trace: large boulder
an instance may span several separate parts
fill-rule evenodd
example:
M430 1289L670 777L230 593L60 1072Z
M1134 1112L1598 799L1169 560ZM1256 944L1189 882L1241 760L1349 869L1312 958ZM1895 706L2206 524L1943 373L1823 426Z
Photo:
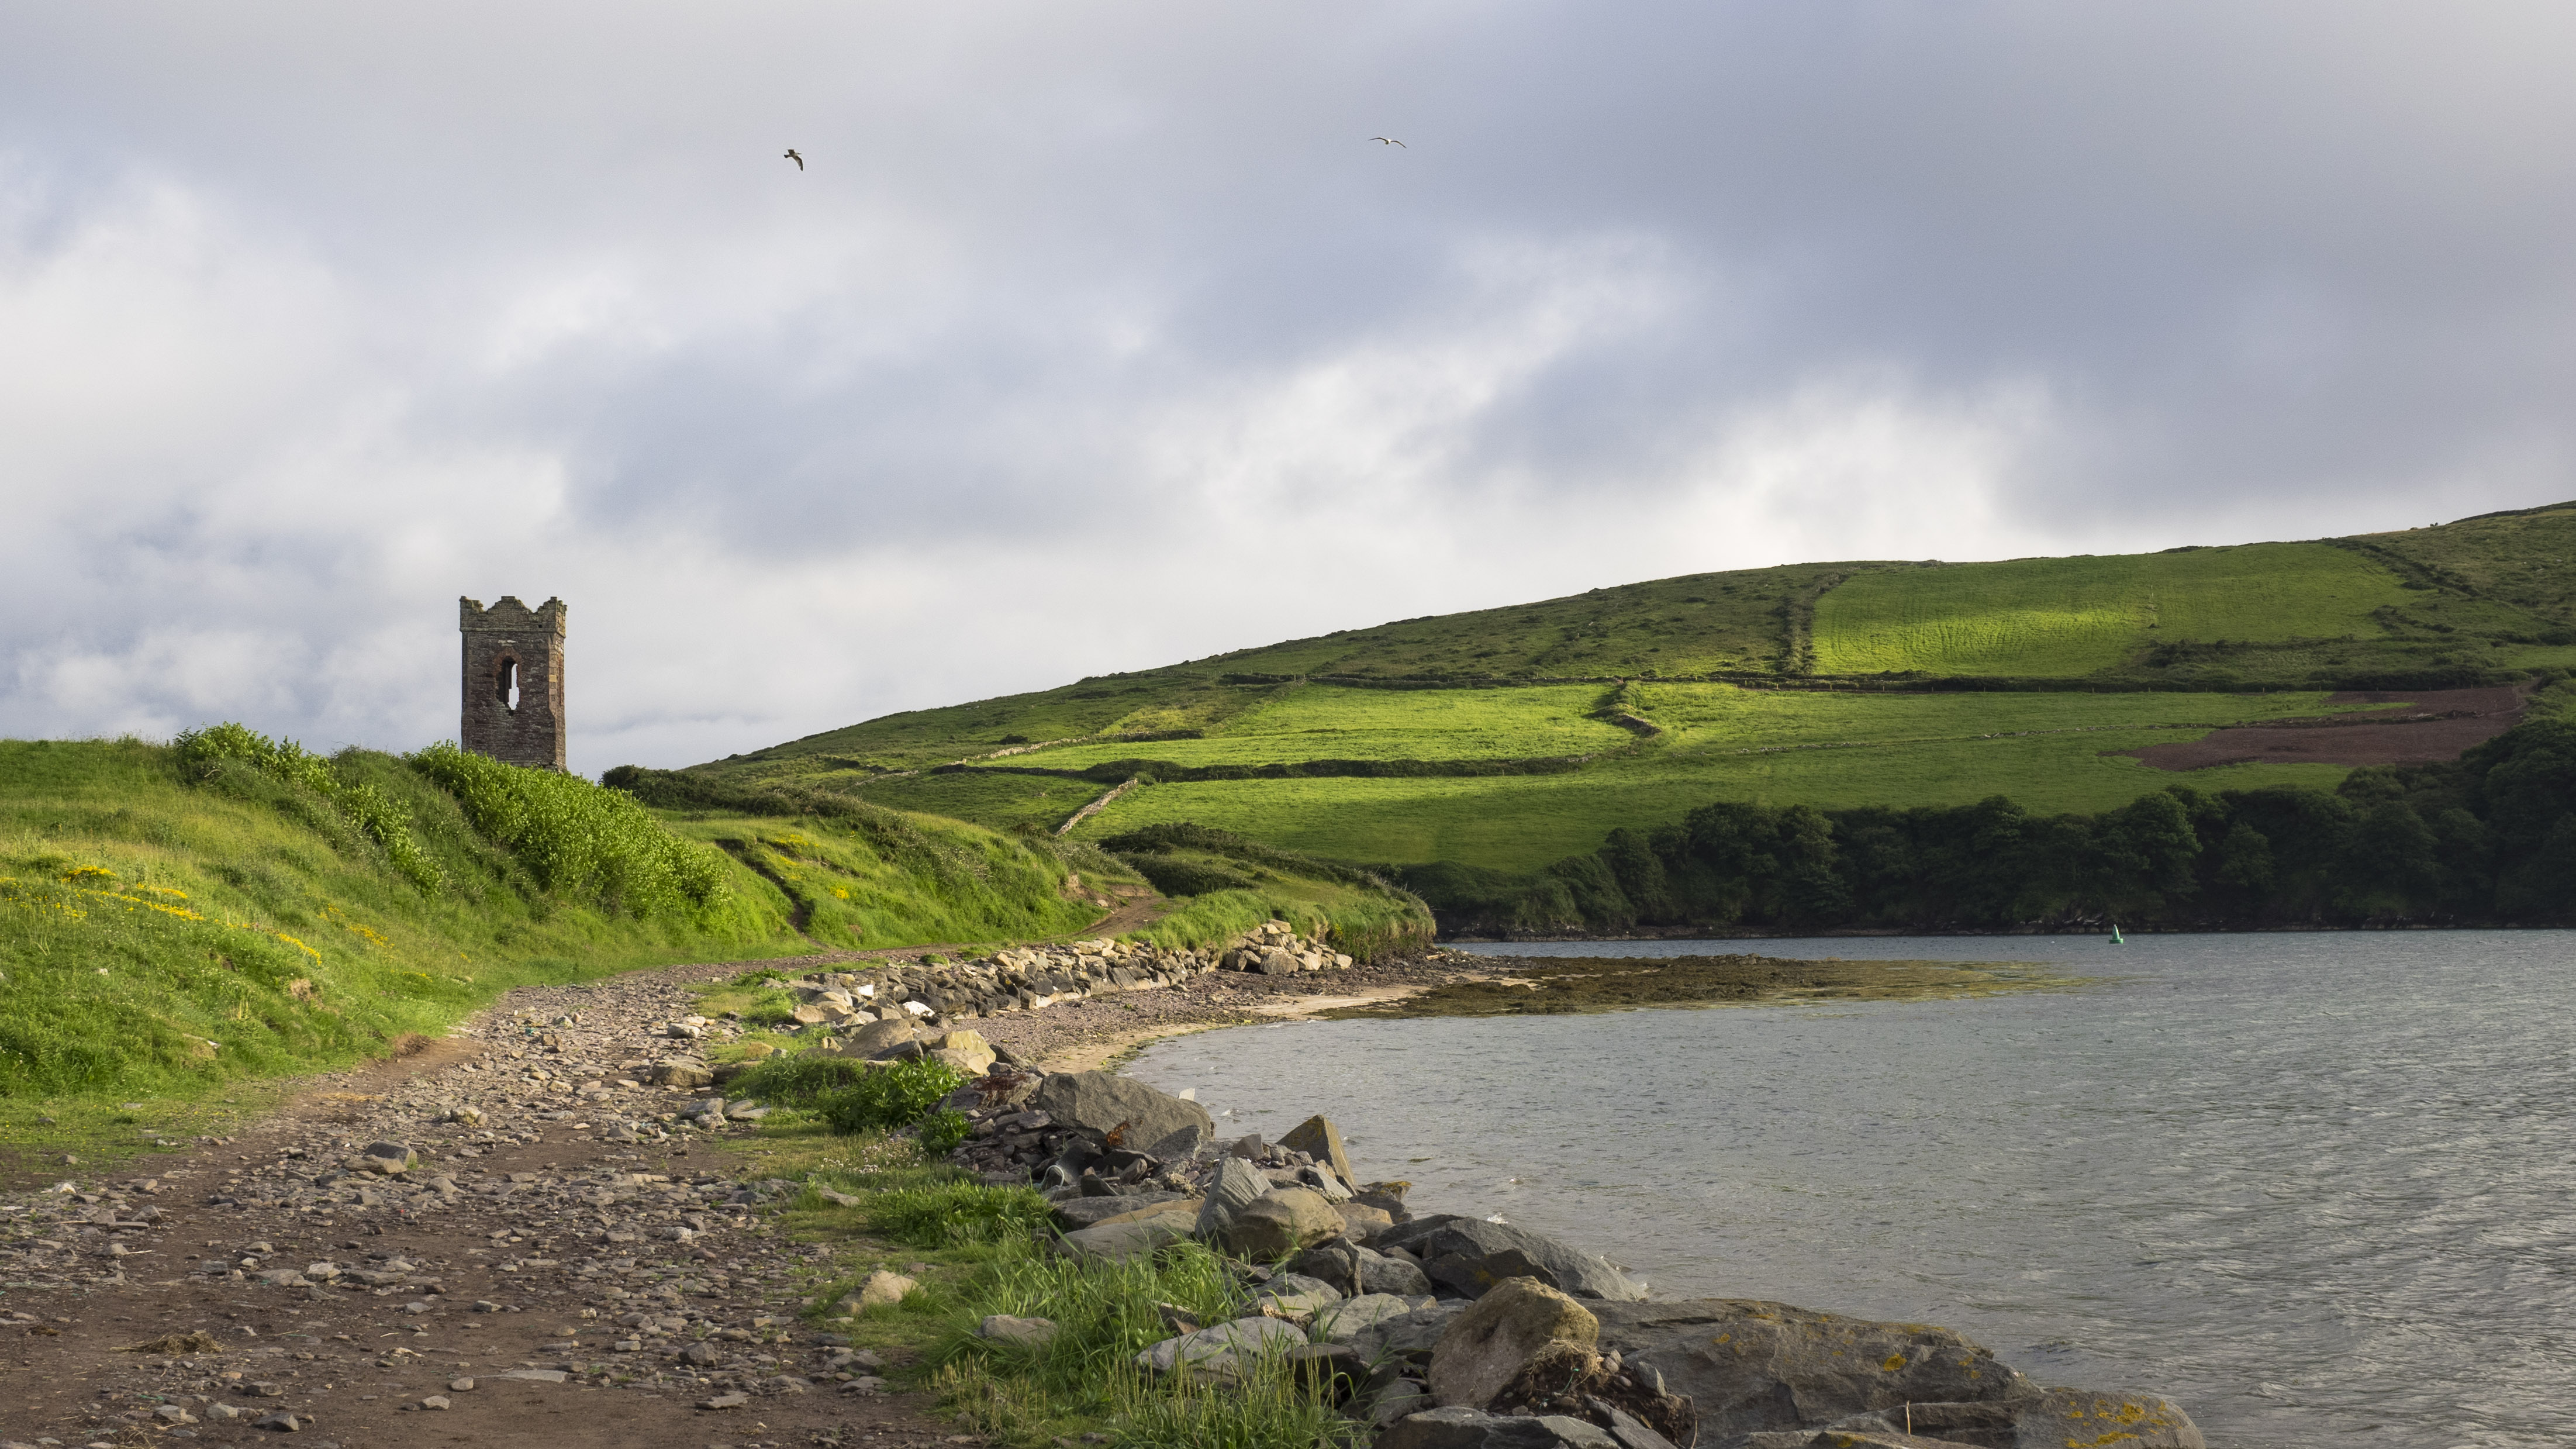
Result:
M1596 1305L1600 1346L1659 1373L1668 1391L1693 1399L1705 1443L1735 1443L1748 1434L1820 1428L1851 1416L1915 1406L1985 1403L2037 1397L2037 1389L1985 1349L1949 1330L1921 1325L1849 1319L1766 1301L1704 1299L1665 1303L1619 1302Z
M1311 1277L1329 1284L1345 1297L1359 1295L1358 1264L1361 1249L1346 1240L1336 1238L1299 1253L1285 1264L1286 1271Z
M1848 1416L1816 1430L1771 1431L1747 1436L1746 1449L1806 1449L1822 1436L1839 1446L1846 1441L1875 1449L1882 1444L1964 1446L1970 1449L2014 1449L2020 1412L2038 1403L2032 1398L1978 1403L1910 1403L1898 1409ZM2061 1449L2053 1443L2045 1449Z
M1240 1158L1228 1157L1219 1160L1218 1172L1208 1184L1194 1234L1206 1243L1222 1243L1227 1227L1236 1213L1269 1191L1269 1184L1259 1171Z
M1356 1181L1341 1135L1333 1123L1323 1115L1312 1116L1280 1139L1279 1145L1290 1150L1307 1153L1315 1162L1328 1168L1345 1184Z
M1306 1342L1306 1332L1280 1319L1253 1317L1221 1324L1157 1343L1135 1355L1137 1367L1158 1375L1185 1373L1201 1379L1228 1380L1241 1377L1251 1364L1266 1356L1283 1357Z
M1395 1219L1384 1208L1352 1202L1335 1202L1335 1210L1344 1220L1346 1236L1356 1243L1373 1243L1378 1236L1395 1226Z
M2056 1449L2063 1445L2113 1445L2120 1449L2205 1449L2205 1439L2182 1408L2154 1394L2051 1389L2021 1407L2015 1419L2014 1449Z
M1051 1218L1060 1230L1074 1231L1093 1226L1110 1219L1124 1217L1153 1208L1169 1209L1170 1204L1185 1203L1194 1215L1199 1203L1175 1193L1154 1192L1139 1194L1079 1197L1060 1200L1053 1204Z
M1431 1305L1431 1300L1384 1294L1364 1294L1326 1307L1316 1314L1313 1327L1324 1342L1350 1344L1367 1331Z
M875 1021L858 1026L844 1034L836 1034L835 1054L845 1057L871 1058L900 1045L914 1043L918 1033L908 1020Z
M1432 1295L1433 1287L1418 1266L1404 1259L1388 1257L1344 1239L1336 1239L1306 1250L1288 1263L1288 1270L1312 1276L1332 1285L1346 1297L1372 1293L1422 1297Z
M1061 1250L1072 1255L1123 1263L1148 1256L1156 1249L1189 1236L1192 1217L1187 1211L1148 1211L1116 1218L1063 1235L1058 1241Z
M931 1050L931 1055L949 1063L969 1077L983 1077L997 1060L992 1047L980 1033L969 1029L952 1029L930 1039L925 1043Z
M1343 1230L1342 1221L1322 1195L1305 1188L1279 1188L1269 1192L1233 1213L1223 1233L1224 1246L1235 1255L1257 1263L1281 1260L1316 1245L1339 1237Z
M1329 1283L1291 1271L1274 1276L1255 1296L1255 1303L1266 1316L1303 1319L1342 1301L1345 1295Z
M1376 1442L1376 1449L1624 1449L1611 1434L1583 1420L1565 1416L1504 1416L1462 1407L1440 1407L1397 1420Z
M1407 1259L1377 1254L1364 1248L1360 1250L1358 1268L1359 1290L1364 1293L1393 1294L1408 1296L1431 1296L1435 1289L1420 1267Z
M1380 1250L1401 1247L1418 1259L1431 1282L1476 1297L1507 1278L1528 1277L1577 1297L1610 1301L1634 1301L1645 1297L1645 1287L1606 1260L1518 1226L1453 1215L1436 1215L1402 1223L1375 1236L1371 1245Z
M1213 1121L1199 1103L1169 1095L1135 1080L1097 1071L1051 1075L1040 1087L1033 1100L1035 1109L1048 1113L1057 1127L1078 1130L1106 1144L1143 1151L1190 1128L1196 1128L1202 1141L1213 1134ZM1119 1139L1114 1145L1106 1140L1114 1133Z
M1433 1301L1403 1314L1389 1314L1350 1335L1349 1343L1366 1358L1373 1361L1390 1358L1429 1360L1450 1323L1473 1305L1463 1300Z
M1483 1408L1534 1358L1558 1343L1588 1351L1598 1341L1600 1324L1595 1315L1568 1295L1529 1277L1501 1281L1447 1326L1436 1345L1428 1382L1435 1402L1442 1407L1462 1406Z

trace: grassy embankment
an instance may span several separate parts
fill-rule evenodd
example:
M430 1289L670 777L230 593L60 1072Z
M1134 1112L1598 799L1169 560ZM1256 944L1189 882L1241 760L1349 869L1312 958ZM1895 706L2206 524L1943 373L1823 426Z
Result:
M810 954L818 932L833 945L1005 940L1072 934L1099 918L1099 907L1063 895L1064 855L1047 843L859 806L857 818L797 821L700 813L664 824L616 790L437 750L407 759L355 749L326 760L271 748L185 750L134 742L0 742L0 1137L19 1150L76 1145L112 1152L195 1131L261 1103L261 1082L385 1054L410 1034L434 1035L505 990L650 964Z
M1062 1256L1047 1242L1046 1203L1027 1188L980 1186L958 1169L925 1156L913 1135L875 1131L837 1136L818 1110L776 1112L739 1151L755 1177L788 1177L856 1200L844 1205L810 1190L788 1212L787 1229L797 1240L829 1251L805 1286L807 1319L895 1360L897 1382L928 1389L962 1427L1029 1449L1096 1434L1134 1449L1306 1449L1355 1441L1327 1403L1296 1385L1284 1361L1266 1364L1243 1386L1221 1387L1147 1378L1133 1366L1134 1354L1171 1335L1162 1305L1174 1305L1210 1325L1253 1313L1247 1291L1206 1248L1180 1243L1138 1263L1116 1265ZM898 1304L871 1307L850 1321L836 1307L879 1268L915 1277L922 1287ZM1045 1317L1059 1326L1053 1342L1035 1348L985 1341L974 1333L984 1316Z
M1429 943L1432 919L1419 901L1375 876L1213 831L1156 832L1104 842L1062 841L1032 826L986 837L986 856L970 876L952 874L936 893L916 880L914 898L946 898L962 888L980 900L992 893L1007 841L1011 849L1048 855L1066 864L1089 888L1187 897L1178 907L1126 935L1164 947L1191 948L1218 944L1268 920L1280 919L1361 959ZM738 786L687 774L620 767L607 778L657 807L673 828L715 839L791 896L810 935L859 926L849 905L830 898L838 888L811 875L817 845L804 826L818 822L876 834L919 830L924 821L826 791ZM961 931L933 940L992 940L991 931Z
M2034 812L2105 811L2161 789L2176 777L2114 752L2189 738L2230 722L2331 712L2330 690L2473 685L2576 665L2576 601L2555 561L2576 552L2576 504L2387 535L2137 555L1968 564L1846 563L1692 576L1594 591L1564 599L1354 630L1016 697L897 715L699 767L693 775L827 791L1004 827L1051 827L1132 774L1150 779L1076 831L1097 840L1158 823L1192 821L1333 859L1526 870L1598 844L1611 828L1665 825L1712 799L1834 808L1960 805L2001 793ZM2343 767L2228 765L2188 777L2202 791L2336 786Z

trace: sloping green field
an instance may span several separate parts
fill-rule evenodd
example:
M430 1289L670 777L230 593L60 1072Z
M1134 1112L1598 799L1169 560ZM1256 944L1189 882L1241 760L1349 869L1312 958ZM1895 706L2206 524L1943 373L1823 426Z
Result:
M2576 668L2576 503L2391 534L2111 556L1968 563L1847 562L1698 575L1593 590L1557 600L1391 623L946 709L905 712L696 768L712 778L815 788L1007 829L1054 828L1128 778L1146 782L1080 824L1077 839L1189 820L1342 860L1528 868L1598 844L1612 828L1667 823L1714 799L1837 807L1959 804L2001 793L2036 811L2108 810L2181 778L2115 753L2246 721L2332 715L2339 689L2409 692L2504 683ZM2339 766L2234 766L2188 775L2197 788L2335 784Z
M1248 834L1288 848L1343 860L1414 864L1443 860L1512 871L1529 870L1598 844L1610 829L1672 824L1695 806L1722 799L1839 808L1885 803L1956 805L2003 793L2042 813L2112 808L2172 783L2179 777L2107 752L2189 737L2199 732L2127 728L1988 739L1926 739L1898 742L1645 752L1567 774L1405 779L1334 778L1152 784L1129 793L1076 828L1076 838L1113 834L1156 822L1189 821ZM2213 790L2285 783L2330 789L2347 771L2319 765L2241 765L2192 773L2193 785Z
M2372 611L2408 603L2401 579L2363 554L2319 543L2290 543L2129 556L2018 560L1861 574L1818 600L1814 628L1818 672L1853 675L1914 671L1956 675L2084 676L2116 667L2166 637L2212 641L2269 642L2382 633Z

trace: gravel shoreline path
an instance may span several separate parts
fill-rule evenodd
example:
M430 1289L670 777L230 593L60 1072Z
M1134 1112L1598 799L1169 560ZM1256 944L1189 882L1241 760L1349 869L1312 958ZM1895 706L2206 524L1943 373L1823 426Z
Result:
M418 1054L308 1080L281 1111L235 1137L125 1164L106 1182L78 1168L61 1169L78 1191L20 1186L0 1201L0 1441L46 1445L293 1442L307 1449L421 1443L551 1446L906 1446L981 1442L928 1415L920 1397L874 1393L867 1370L796 1320L810 1257L775 1226L775 1205L793 1192L742 1184L720 1138L616 1141L602 1127L667 1111L663 1088L610 1086L585 1099L581 1083L643 1080L627 1067L652 1054L646 1026L690 1011L689 984L733 976L738 964L641 971L585 985L520 989ZM344 1165L376 1141L409 1145L420 1160L398 1178ZM467 1095L485 1106L480 1126L432 1120ZM160 1352L130 1346L178 1337Z
M235 1136L123 1164L106 1180L75 1166L0 1196L0 1445L272 1442L288 1421L307 1449L438 1442L510 1446L910 1446L975 1444L913 1396L883 1393L866 1356L853 1356L795 1318L824 1254L790 1244L774 1217L796 1186L738 1182L741 1162L713 1139L651 1125L691 1093L647 1085L652 1063L696 1047L660 1030L695 1007L689 987L786 960L641 970L594 983L520 989L416 1054L305 1080L282 1109ZM1316 1006L1406 993L1476 972L1483 963L1437 953L1307 979L1215 972L1173 990L1131 992L976 1019L985 1037L1029 1061L1095 1065L1162 1035L1293 1016ZM383 1142L418 1154L399 1175L368 1169L362 1154Z

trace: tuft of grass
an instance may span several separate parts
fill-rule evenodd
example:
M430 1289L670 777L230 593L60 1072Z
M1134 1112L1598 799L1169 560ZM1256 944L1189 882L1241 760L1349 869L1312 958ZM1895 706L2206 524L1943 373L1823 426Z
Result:
M958 1288L959 1306L926 1351L930 1382L961 1421L1007 1442L1032 1446L1098 1424L1114 1444L1155 1449L1317 1449L1365 1442L1364 1429L1339 1416L1319 1392L1298 1386L1282 1361L1254 1365L1242 1382L1220 1386L1148 1377L1134 1365L1135 1354L1170 1335L1160 1305L1179 1306L1207 1324L1250 1314L1248 1297L1218 1256L1196 1243L1178 1242L1147 1258L1121 1264L1067 1257L1026 1240L1007 1243ZM1049 1318L1059 1329L1050 1343L1034 1348L982 1340L974 1330L985 1315L996 1314Z
M1034 1190L1023 1187L989 1187L970 1182L956 1181L886 1189L872 1194L864 1213L871 1229L905 1246L934 1249L1048 1236L1050 1204ZM924 1145L924 1156L936 1155L939 1149Z
M737 1096L802 1109L814 1107L822 1098L852 1087L874 1071L865 1061L815 1051L770 1057L733 1080L729 1089Z

